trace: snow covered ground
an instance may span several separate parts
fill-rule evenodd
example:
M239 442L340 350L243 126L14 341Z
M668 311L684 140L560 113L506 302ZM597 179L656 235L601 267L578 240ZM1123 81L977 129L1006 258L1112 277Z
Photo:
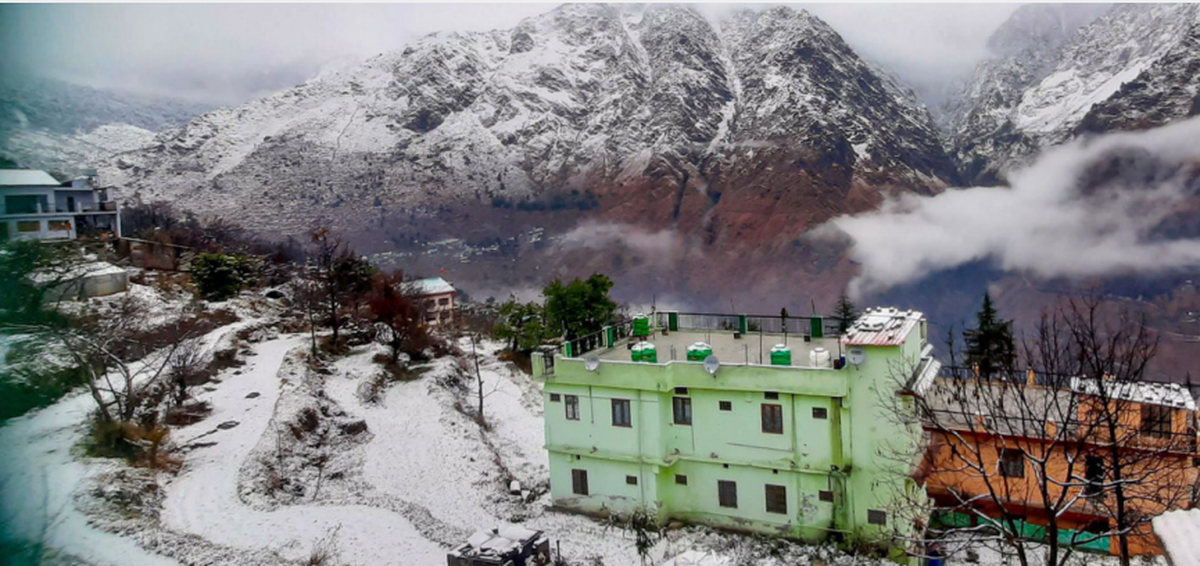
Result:
M11 541L42 541L52 552L98 564L291 564L303 562L322 541L333 541L340 563L367 565L444 564L447 548L475 530L517 523L547 532L571 564L639 565L631 538L592 519L549 510L547 459L543 446L540 385L498 357L499 344L480 344L480 369L484 384L487 432L471 418L477 393L473 381L462 388L447 384L459 369L454 356L427 362L420 373L392 383L378 404L362 401L358 387L382 370L372 359L381 348L364 345L316 376L302 360L308 349L306 337L264 335L265 339L242 350L245 366L227 369L195 396L213 405L213 414L199 423L174 429L171 438L185 464L175 477L162 472L142 484L162 488L150 511L133 518L113 518L91 495L109 490L123 464L81 457L75 447L83 437L92 400L81 393L0 427L0 505L4 536ZM367 423L351 448L337 447L338 479L328 478L320 490L268 501L252 490L255 457L273 450L298 411L313 405L329 410L323 419ZM652 552L655 564L877 564L833 549L744 537L691 527L672 529ZM253 323L246 321L224 327L205 337L206 347L216 348ZM524 493L510 494L509 481L519 480ZM469 354L469 341L458 345Z

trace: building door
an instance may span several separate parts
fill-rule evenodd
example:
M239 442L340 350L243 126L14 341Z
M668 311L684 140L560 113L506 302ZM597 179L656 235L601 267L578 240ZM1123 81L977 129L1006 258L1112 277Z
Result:
M74 196L67 196L67 212L76 212L76 207L75 200Z

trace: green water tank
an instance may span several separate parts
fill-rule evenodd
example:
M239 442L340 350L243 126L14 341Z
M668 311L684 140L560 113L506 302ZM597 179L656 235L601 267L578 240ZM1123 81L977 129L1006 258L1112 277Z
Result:
M688 346L686 359L689 361L704 361L708 356L712 355L712 349L709 344L702 342L698 342Z
M631 361L637 362L642 361L642 341L634 344L630 351L631 353Z
M634 316L632 323L632 332L634 336L643 337L650 335L650 319L645 313L639 313Z
M644 341L642 348L641 362L657 363L657 354L655 345Z
M783 344L778 344L773 346L770 352L771 365L788 366L792 365L792 356L790 348Z

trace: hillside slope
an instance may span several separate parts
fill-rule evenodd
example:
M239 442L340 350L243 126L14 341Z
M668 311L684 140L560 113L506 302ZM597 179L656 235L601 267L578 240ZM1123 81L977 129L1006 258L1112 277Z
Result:
M871 206L885 188L936 192L954 180L954 168L925 109L870 69L831 28L807 13L784 8L738 13L717 23L684 6L564 5L503 32L433 34L406 48L240 107L207 113L181 129L161 134L149 148L114 159L101 172L101 182L149 198L168 198L185 207L254 223L263 229L293 234L321 221L347 230L440 209L465 207L588 210L597 209L607 219L714 232L718 241L748 208L766 217L746 227L757 232L775 216L797 222L798 231L835 213Z

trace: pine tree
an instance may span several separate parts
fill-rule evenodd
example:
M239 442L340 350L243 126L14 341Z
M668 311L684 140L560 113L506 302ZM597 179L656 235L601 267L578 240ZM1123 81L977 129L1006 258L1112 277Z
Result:
M977 314L977 329L964 332L964 336L967 347L967 362L976 369L981 377L988 378L1001 374L1011 373L1015 365L1015 349L1013 341L1011 321L1001 320L998 315L989 293L985 292L981 309Z
M844 334L859 316L856 307L851 301L847 294L843 292L840 297L835 308L835 316L839 321L839 334Z

